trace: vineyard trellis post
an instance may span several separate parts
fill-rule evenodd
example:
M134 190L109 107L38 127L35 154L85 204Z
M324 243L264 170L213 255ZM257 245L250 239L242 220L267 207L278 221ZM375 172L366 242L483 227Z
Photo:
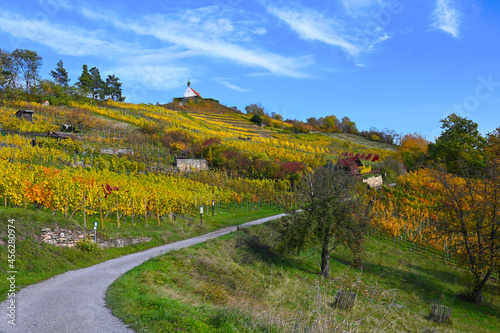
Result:
M133 196L131 199L131 209L132 227L136 226L135 225L134 214L134 209Z
M117 227L120 228L120 223L119 218L120 220L119 214L118 199L116 199L115 204L116 202L116 207L117 223Z
M99 193L99 208L101 223L101 228L104 229L103 214L102 209L101 196Z
M147 209L146 200L144 196L143 200L144 206L144 210L145 224L146 228L148 226L147 219Z

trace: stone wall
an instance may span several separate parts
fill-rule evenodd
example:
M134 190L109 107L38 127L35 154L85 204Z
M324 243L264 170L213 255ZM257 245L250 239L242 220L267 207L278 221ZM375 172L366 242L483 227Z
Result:
M151 241L154 238L150 237L130 237L126 238L122 238L112 239L105 241L100 242L98 243L101 248L126 247L125 246L131 245L138 244Z
M78 230L72 230L56 227L54 230L47 228L41 230L41 236L38 236L39 240L48 244L58 246L71 247L75 246L78 240L86 238L94 235L93 231L89 232Z
M206 160L205 159L201 160L191 159L177 159L176 161L176 165L177 169L181 172L185 172L202 171L208 170L208 164Z
M377 188L382 186L383 184L383 180L381 174L380 176L372 177L363 180L363 182L368 184L370 187L371 188Z
M118 155L125 155L129 154L133 156L134 152L132 149L128 148L101 148L101 151L100 149L101 154Z
M94 239L94 231L71 230L57 227L54 230L47 228L41 230L41 236L37 236L38 240L53 245L63 247L74 247L79 240L87 238ZM132 237L122 238L103 240L98 237L98 245L102 248L124 247L127 246L151 241L153 237Z

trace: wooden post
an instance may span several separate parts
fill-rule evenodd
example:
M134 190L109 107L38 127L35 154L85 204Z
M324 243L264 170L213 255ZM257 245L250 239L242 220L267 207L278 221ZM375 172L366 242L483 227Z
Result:
M117 227L120 228L119 215L118 203L118 199L116 199L115 204L116 202L116 206L117 220Z
M146 202L145 198L143 199L144 205L144 210L145 222L146 228L148 224L147 223L147 209Z
M83 193L83 212L84 224L84 228L86 228L86 212L85 208L86 204L85 199L86 195L85 194L85 190Z
M99 193L99 208L100 214L101 224L101 228L104 229L103 218L102 208L101 201L101 197Z
M82 203L83 201L83 199L82 199L73 212L70 216L69 219L71 219L74 215Z
M68 203L67 194L67 190L65 190L65 202L64 215L66 219L67 217L67 213Z
M135 226L134 215L134 209L133 200L133 196L131 199L131 203L132 219L132 224L133 228Z
M159 212L158 208L157 199L155 198L156 213L157 217L158 224L159 226L161 225L159 216Z

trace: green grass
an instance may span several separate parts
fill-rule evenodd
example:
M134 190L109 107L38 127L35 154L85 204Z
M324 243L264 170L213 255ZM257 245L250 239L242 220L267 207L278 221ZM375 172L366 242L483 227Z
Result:
M90 266L117 257L165 244L200 235L230 225L234 225L281 213L279 209L266 207L256 210L237 209L234 213L234 206L224 208L217 216L204 217L202 226L199 219L195 219L192 226L180 219L170 222L168 218L158 225L156 217L148 219L147 228L143 216L140 222L132 226L130 218L118 228L116 222L116 214L111 214L105 222L105 228L102 229L99 221L98 234L100 239L144 236L153 238L152 241L120 248L105 249L96 254L76 248L58 247L40 242L36 239L36 235L40 235L43 228L52 228L58 226L72 230L83 230L83 217L77 213L73 219L66 219L58 213L53 216L47 211L36 212L28 209L0 207L0 236L3 241L8 241L8 219L15 219L16 248L15 252L16 286L20 288L49 278L67 271ZM0 246L0 278L5 278L8 271L12 271L8 266L8 246ZM1 283L0 288L0 300L6 299L8 287L7 283ZM101 220L95 216L87 218L87 229L92 230L95 221Z
M462 281L466 275L465 271L453 265L445 265L442 260L428 254L412 251L404 244L399 245L378 236L370 236L367 241L366 263L362 271L350 268L351 257L347 251L340 249L332 254L331 261L332 278L327 280L319 276L320 250L315 248L299 255L282 255L275 251L276 234L272 226L259 226L241 232L240 246L236 247L236 235L232 234L191 248L173 252L149 261L118 279L108 290L107 301L115 314L140 332L251 332L255 331L302 332L379 332L383 331L398 332L462 332L500 332L500 307L498 286L492 283L487 284L486 295L491 304L475 305L463 301L456 296L463 288ZM338 289L358 291L358 301L353 311L336 310L330 306ZM438 325L428 318L431 304L435 299L453 308L452 323ZM225 326L216 326L222 321Z

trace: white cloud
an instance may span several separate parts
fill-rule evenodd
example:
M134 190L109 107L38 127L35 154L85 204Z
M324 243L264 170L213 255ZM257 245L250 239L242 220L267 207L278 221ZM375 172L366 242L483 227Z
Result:
M296 11L288 9L269 7L269 12L283 21L303 39L306 40L315 40L334 46L338 46L351 55L357 56L361 51L361 50L358 46L348 41L342 31L342 27L340 23L332 19L325 18L321 13L315 12L310 10Z
M333 46L338 47L352 57L358 57L360 54L373 51L375 45L386 40L391 37L385 31L385 26L377 22L373 18L363 19L345 18L341 20L333 16L330 18L317 11L305 8L298 10L286 8L267 7L268 11L284 22L304 40L313 41L318 41ZM359 5L367 5L374 1L359 1ZM381 0L375 2L382 4Z
M261 27L256 29L252 32L255 34L258 35L263 35L267 34L267 29Z
M451 34L455 38L459 38L459 29L461 21L461 14L455 7L452 0L437 0L432 16L433 21L432 26L445 32Z
M69 26L60 26L44 20L39 21L26 18L20 15L8 12L0 12L0 30L10 35L11 44L12 49L17 48L26 40L39 43L47 46L64 55L79 56L84 56L100 54L103 55L114 55L128 51L135 53L134 48L130 45L123 43L112 43L100 38L101 32L97 31L91 31Z
M230 83L225 79L221 78L215 78L214 80L218 82L224 86L232 90L239 92L248 92L251 90L243 88Z
M241 41L247 40L252 31L236 31L233 24L227 19L217 17L216 7L208 7L200 9L187 11L173 15L153 15L133 20L123 20L110 14L104 15L85 8L82 12L86 17L96 20L104 20L120 29L144 36L152 37L159 41L173 45L187 51L192 55L206 56L219 59L224 59L245 66L263 68L274 74L296 78L309 77L306 73L302 71L303 67L311 63L311 59L307 57L296 58L284 56L258 48L241 45Z

